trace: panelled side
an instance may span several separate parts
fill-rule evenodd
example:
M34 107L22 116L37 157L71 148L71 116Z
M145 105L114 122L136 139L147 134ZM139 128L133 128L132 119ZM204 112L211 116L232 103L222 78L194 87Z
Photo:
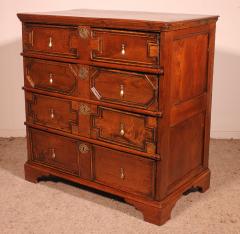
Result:
M163 38L167 47L162 48L169 57L163 62L164 70L164 76L161 82L165 89L165 96L161 99L164 103L163 110L163 118L160 122L160 127L159 152L162 157L162 162L159 162L158 169L158 178L157 199L161 199L168 194L172 192L177 188L208 168L209 131L210 125L210 111L211 99L213 60L215 24L208 24L210 25L164 33Z

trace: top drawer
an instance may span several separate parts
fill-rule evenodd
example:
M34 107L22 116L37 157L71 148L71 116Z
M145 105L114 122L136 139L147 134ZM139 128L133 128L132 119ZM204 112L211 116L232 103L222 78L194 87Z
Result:
M78 56L78 51L76 43L77 28L73 27L57 26L26 24L23 28L23 51L28 50L49 55L58 56L68 57L72 57L77 58Z
M112 30L98 29L92 29L91 50L91 59L95 61L133 65L148 67L152 67L154 68L158 67L159 59L159 37L157 33L148 33L129 31Z

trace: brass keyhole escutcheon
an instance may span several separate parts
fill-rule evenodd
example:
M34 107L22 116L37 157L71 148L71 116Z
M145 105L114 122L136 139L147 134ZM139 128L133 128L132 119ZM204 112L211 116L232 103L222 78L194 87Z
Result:
M90 152L89 151L89 149L87 145L83 143L79 145L79 151L83 154Z
M80 104L79 110L80 114L85 115L89 115L90 114L90 110L89 106L88 106L85 104Z

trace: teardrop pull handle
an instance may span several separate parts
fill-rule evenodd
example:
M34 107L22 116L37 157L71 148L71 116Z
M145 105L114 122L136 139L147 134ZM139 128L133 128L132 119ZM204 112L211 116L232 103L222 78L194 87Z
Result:
M50 115L51 119L54 119L55 115L54 113L54 109L52 107L50 110Z
M51 151L51 155L52 159L55 159L56 157L55 149L53 148Z
M49 83L52 84L53 84L53 74L51 72L49 75Z
M124 86L122 85L120 85L120 97L123 98L124 96Z
M120 168L120 178L123 179L125 178L124 169L122 168Z
M51 48L53 47L52 37L49 37L49 40L48 47Z
M124 128L124 124L122 123L120 123L120 135L123 136L124 136L125 133Z
M122 44L121 47L121 54L124 55L125 55L126 51L125 50L125 46L126 48L125 44Z

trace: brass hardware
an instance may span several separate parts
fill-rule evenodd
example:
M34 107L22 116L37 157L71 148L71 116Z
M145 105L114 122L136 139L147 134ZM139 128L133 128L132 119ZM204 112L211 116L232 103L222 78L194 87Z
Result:
M55 160L56 156L55 151L53 147L52 152L51 156L53 160L54 158Z
M83 39L87 39L89 37L90 33L88 28L80 26L79 28L78 26L79 36Z
M124 136L125 133L124 128L124 124L122 123L120 123L120 135L123 136Z
M121 54L124 55L125 55L125 44L122 44L121 47Z
M79 110L80 114L87 115L91 114L90 113L90 109L89 106L86 106L88 105L81 103L83 104L80 104Z
M48 43L49 48L52 48L53 44L52 41L52 37L49 37L49 45Z
M87 78L88 76L88 70L86 66L80 66L79 71L79 78L83 80Z
M86 144L83 143L79 145L79 151L84 154L89 152L89 148L88 147Z
M124 86L122 85L120 85L120 97L123 98L124 96Z
M54 119L55 115L54 116L54 111L51 107L50 111L50 115L51 119Z
M124 169L122 168L120 168L120 178L123 179L125 178L124 171Z
M52 84L53 82L53 74L51 72L49 75L49 83Z

